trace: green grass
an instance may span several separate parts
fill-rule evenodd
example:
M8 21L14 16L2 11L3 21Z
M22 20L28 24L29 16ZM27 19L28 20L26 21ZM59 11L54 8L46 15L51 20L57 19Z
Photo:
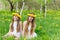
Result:
M35 12L37 16L36 18L36 22L37 26L36 24L36 30L35 30L38 36L36 36L38 37L30 40L60 40L60 11L50 10L47 11L47 15L45 19L42 13L41 15L40 12L37 10L36 10L32 12ZM0 40L4 40L2 37L4 35L8 32L9 28L9 25L11 21L12 17L12 13L9 11L0 11ZM24 18L20 19L23 21L26 20L27 16L28 13L31 12L31 11L24 10L22 16ZM8 37L6 40L14 40L14 38L12 37ZM23 40L23 38L19 38L22 40Z

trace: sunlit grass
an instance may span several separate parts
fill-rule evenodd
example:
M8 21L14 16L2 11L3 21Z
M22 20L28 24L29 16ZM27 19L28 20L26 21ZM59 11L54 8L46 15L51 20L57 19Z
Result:
M36 16L37 14L36 21L36 25L37 23L36 28L36 30L35 30L38 36L36 37L38 38L34 38L30 40L60 40L60 11L55 11L53 10L49 11L48 9L46 19L44 18L43 13L41 15L40 12L35 10L36 11L32 11L35 12ZM8 32L9 28L9 25L11 21L12 17L12 16L11 12L7 11L0 11L0 40L4 40L2 37L4 35ZM31 11L24 10L22 16L24 18L20 19L23 21L26 20L27 16L27 14ZM14 38L8 37L6 40L14 40ZM24 38L20 38L20 40L24 40Z

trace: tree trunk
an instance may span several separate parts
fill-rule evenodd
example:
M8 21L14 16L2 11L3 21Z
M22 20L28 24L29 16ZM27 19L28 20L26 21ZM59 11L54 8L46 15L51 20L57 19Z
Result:
M44 14L45 19L46 17L46 6L47 8L46 4L46 0L44 1L44 5L42 6L42 10Z
M43 13L45 13L45 5L42 6Z
M18 2L16 2L16 10L18 13Z
M41 15L42 12L42 4L41 2L40 13Z
M9 0L7 1L9 2L11 9L9 10L13 11L14 5L13 7L13 3Z
M47 14L46 10L47 12L47 7L46 2L48 1L45 0L45 15L44 13L46 19L46 12Z
M23 2L22 7L20 13L21 16L22 14L22 12L24 8L25 2L24 4L24 0L21 1Z

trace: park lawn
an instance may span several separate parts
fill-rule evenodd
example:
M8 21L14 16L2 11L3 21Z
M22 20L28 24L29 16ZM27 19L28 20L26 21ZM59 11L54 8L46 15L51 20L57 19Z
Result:
M45 19L42 13L40 15L40 11L38 10L34 10L36 11L32 11L35 12L36 16L37 14L36 21L36 25L37 23L36 28L35 32L37 33L37 38L31 39L32 40L60 40L60 11L53 10L49 10L47 11L47 15ZM11 21L12 17L12 13L9 11L0 11L0 40L4 40L2 37L4 35L9 31L9 25ZM26 20L27 16L27 14L31 11L25 10L24 10L22 14L22 20L21 18L22 21ZM14 38L12 37L7 37L7 39L6 40L14 40ZM19 38L22 40L23 40L23 38Z

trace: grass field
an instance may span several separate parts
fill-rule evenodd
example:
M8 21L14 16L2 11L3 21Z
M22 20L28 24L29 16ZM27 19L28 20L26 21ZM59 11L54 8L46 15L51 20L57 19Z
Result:
M56 11L52 10L51 11L47 11L47 15L45 19L43 16L43 14L39 14L41 13L37 10L33 11L35 12L37 16L36 18L36 22L37 26L36 24L36 30L35 30L38 36L36 36L38 37L30 40L60 40L60 11ZM12 17L11 13L12 14L10 11L0 11L0 40L4 40L2 37L4 35L8 32L9 28L9 25L11 21ZM22 20L21 18L22 21L26 20L27 16L27 12L28 13L31 11L24 10L22 16ZM12 37L7 37L7 39L6 40L14 40L14 38ZM23 40L23 38L21 38L19 39Z

